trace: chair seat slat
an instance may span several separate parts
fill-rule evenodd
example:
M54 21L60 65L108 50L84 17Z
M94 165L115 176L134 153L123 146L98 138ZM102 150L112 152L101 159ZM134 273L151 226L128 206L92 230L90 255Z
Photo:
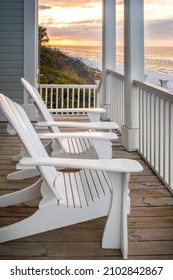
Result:
M97 196L97 193L94 182L93 183L93 179L89 170L84 170L84 171L86 178L86 179L88 183L88 188L90 189L92 200L94 201Z
M78 186L77 182L75 178L75 176L76 178L75 173L71 173L69 174L71 186L71 190L74 202L74 207L77 208L81 207L80 196L79 192L78 191Z
M56 180L56 186L57 190L61 196L62 199L58 203L67 207L75 207L73 208L85 207L109 192L110 194L110 190L107 182L105 179L102 187L102 184L101 179L105 177L102 171L98 172L93 170L86 170L84 172L83 170L76 172L64 173L60 173L60 174Z
M84 190L83 185L81 179L80 172L76 172L75 175L76 182L78 187L78 189L80 200L80 207L84 207L88 204L87 203Z

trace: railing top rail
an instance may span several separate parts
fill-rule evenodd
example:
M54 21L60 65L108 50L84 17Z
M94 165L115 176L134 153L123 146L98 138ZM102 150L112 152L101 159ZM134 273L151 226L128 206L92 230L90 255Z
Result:
M96 89L97 87L97 85L85 85L69 84L40 84L40 88L74 88L79 89L77 88L84 89L82 88L94 89L92 88Z
M157 96L159 96L159 97L169 101L172 103L173 103L173 92L171 92L168 90L159 86L154 85L148 82L144 82L135 80L133 81L134 85L135 85L143 90L146 90L144 91L149 92Z
M109 69L107 69L107 73L114 77L119 79L123 81L124 81L124 75Z

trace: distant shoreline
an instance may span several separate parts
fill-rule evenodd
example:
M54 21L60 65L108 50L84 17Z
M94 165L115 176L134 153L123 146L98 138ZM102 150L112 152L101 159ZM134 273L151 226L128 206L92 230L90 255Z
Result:
M75 57L81 59L81 61L87 65L87 66L98 69L101 71L102 69L102 65L100 55L101 48L99 47L95 47L75 46L52 46L52 48L56 48L68 55L72 57ZM171 67L171 62L173 66L173 51L171 47L160 47L162 46L154 47L148 47L147 45L146 49L148 49L148 59L151 64L153 61L161 67L163 63L167 63L173 73L173 67ZM145 67L145 75L147 75L146 80L147 81L154 84L155 85L160 85L160 83L159 79L168 80L170 81L167 83L168 89L168 90L173 91L173 77L172 73L170 74L164 73L160 71L156 71L152 69ZM121 63L117 63L116 67L117 67L116 71L121 74L123 74L123 64ZM120 57L121 53L117 51L117 55L120 62L123 59ZM170 58L170 64L169 61L169 56ZM162 53L162 49L163 51L163 56ZM154 64L153 67L155 69ZM155 54L155 59L154 57ZM167 54L167 59L166 57Z

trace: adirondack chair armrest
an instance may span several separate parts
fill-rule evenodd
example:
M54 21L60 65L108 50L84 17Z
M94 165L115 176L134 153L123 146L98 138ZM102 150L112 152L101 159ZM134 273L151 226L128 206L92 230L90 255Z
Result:
M118 139L118 137L115 133L105 132L75 132L63 133L59 132L61 133L38 133L39 138L42 139L55 139L74 138L91 139L93 140L110 141Z
M67 139L71 138L80 139L87 139L91 140L94 147L97 152L99 158L103 158L108 159L112 158L112 145L111 141L115 140L118 138L116 134L115 133L105 132L81 132L75 133L77 132L73 133L40 133L37 135L41 138L39 139Z
M99 122L100 120L100 115L106 112L107 111L103 108L66 108L64 109L48 109L48 110L51 114L54 113L76 113L83 114L83 113L87 114L88 117L91 122Z
M86 123L72 122L61 122L53 121L49 122L43 121L39 121L41 122L37 122L36 125L38 127L43 127L56 126L64 128L80 128L87 129L104 130L110 130L117 129L120 127L114 122L90 122Z
M72 168L96 170L114 172L128 173L135 172L140 172L144 169L143 168L138 162L139 161L128 159L99 159L95 160L83 159L60 158L62 159L56 158L22 158L18 164L16 169L25 169L25 167L32 166L54 166L62 168Z
M105 113L106 111L106 109L102 108L65 108L63 109L49 109L47 110L51 113L66 113L68 112L73 113L77 112L75 113L99 113L97 114Z

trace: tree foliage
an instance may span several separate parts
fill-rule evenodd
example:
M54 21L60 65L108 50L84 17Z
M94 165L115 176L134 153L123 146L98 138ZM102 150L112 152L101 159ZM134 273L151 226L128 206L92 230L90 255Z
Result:
M40 82L46 84L94 84L96 80L100 79L100 72L98 69L90 67L83 63L81 59L69 56L60 51L56 48L52 48L44 45L49 42L49 40L47 32L47 28L39 25L39 36L40 58L39 62L40 66L40 73L42 74Z
M47 28L42 26L39 26L39 44L40 46L46 44L44 43L48 43L49 42L49 38L47 34Z
M42 76L41 77L41 83L44 84L94 84L96 80L100 79L100 71L97 69L90 67L83 63L81 59L77 58L71 57L58 50L57 48L53 48L45 46L41 46L40 53L40 73L44 75Z

